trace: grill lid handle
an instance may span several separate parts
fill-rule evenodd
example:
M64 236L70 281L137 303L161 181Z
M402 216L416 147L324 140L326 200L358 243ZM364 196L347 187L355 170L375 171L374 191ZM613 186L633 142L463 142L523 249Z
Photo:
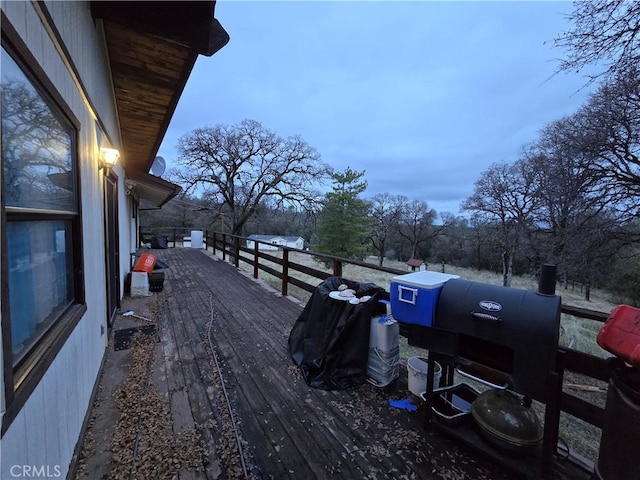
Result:
M486 313L476 312L471 312L471 314L474 320L478 320L496 322L497 326L501 326L503 321L501 318Z

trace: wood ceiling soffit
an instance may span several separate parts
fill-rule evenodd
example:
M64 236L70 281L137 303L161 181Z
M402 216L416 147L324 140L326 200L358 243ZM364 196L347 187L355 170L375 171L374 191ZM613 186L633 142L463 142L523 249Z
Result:
M147 172L158 149L186 80L185 73L189 73L195 60L195 54L186 47L146 34L140 34L126 27L105 21L105 31L122 134L124 159L127 169Z
M229 40L228 34L215 18L215 1L130 1L126 2L112 1L91 2L91 12L94 17L129 27L139 33L158 37L166 41L185 46L191 51L208 56L212 55L226 44Z
M158 80L169 82L174 82L179 79L179 75L175 68L176 65L183 65L190 57L190 51L185 47L177 45L163 39L133 32L125 27L113 24L108 24L108 33L111 37L110 42L110 47L113 51L113 61L117 62L123 69L130 68L130 72L151 73Z

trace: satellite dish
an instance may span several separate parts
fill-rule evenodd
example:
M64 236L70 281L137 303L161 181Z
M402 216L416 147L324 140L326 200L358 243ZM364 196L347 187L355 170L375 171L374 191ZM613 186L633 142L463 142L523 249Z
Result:
M155 157L154 161L151 167L151 174L160 178L165 171L166 165L165 159L160 156L156 156L158 157Z

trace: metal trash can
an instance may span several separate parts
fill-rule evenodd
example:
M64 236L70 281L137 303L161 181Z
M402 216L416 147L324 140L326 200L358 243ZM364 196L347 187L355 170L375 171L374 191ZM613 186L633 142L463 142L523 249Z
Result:
M595 468L595 475L598 480L640 479L640 457L638 453L638 445L640 445L640 372L630 367L621 367L612 371L608 389L605 410L605 418L603 426L598 459Z

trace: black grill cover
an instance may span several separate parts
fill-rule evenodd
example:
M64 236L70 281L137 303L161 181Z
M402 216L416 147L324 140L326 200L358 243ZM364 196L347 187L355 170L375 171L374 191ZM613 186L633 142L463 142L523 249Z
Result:
M168 247L168 237L161 235L155 235L151 238L150 242L152 250L153 249L167 249Z
M372 317L386 313L386 307L378 301L385 293L384 289L372 283L359 283L338 277L329 277L317 287L293 327L288 340L290 354L295 364L299 366L304 379L309 386L327 390L344 389L364 383L367 377L366 373L368 357L370 322ZM330 298L328 293L338 290L339 285L344 284L356 291L356 296L372 295L370 301L354 305L344 301Z
M440 294L436 309L435 327L456 332L458 337L458 357L485 365L508 374L514 389L533 398L543 400L547 394L548 373L555 370L559 332L561 297L554 295L546 295L527 290L492 285L453 278L445 283Z

